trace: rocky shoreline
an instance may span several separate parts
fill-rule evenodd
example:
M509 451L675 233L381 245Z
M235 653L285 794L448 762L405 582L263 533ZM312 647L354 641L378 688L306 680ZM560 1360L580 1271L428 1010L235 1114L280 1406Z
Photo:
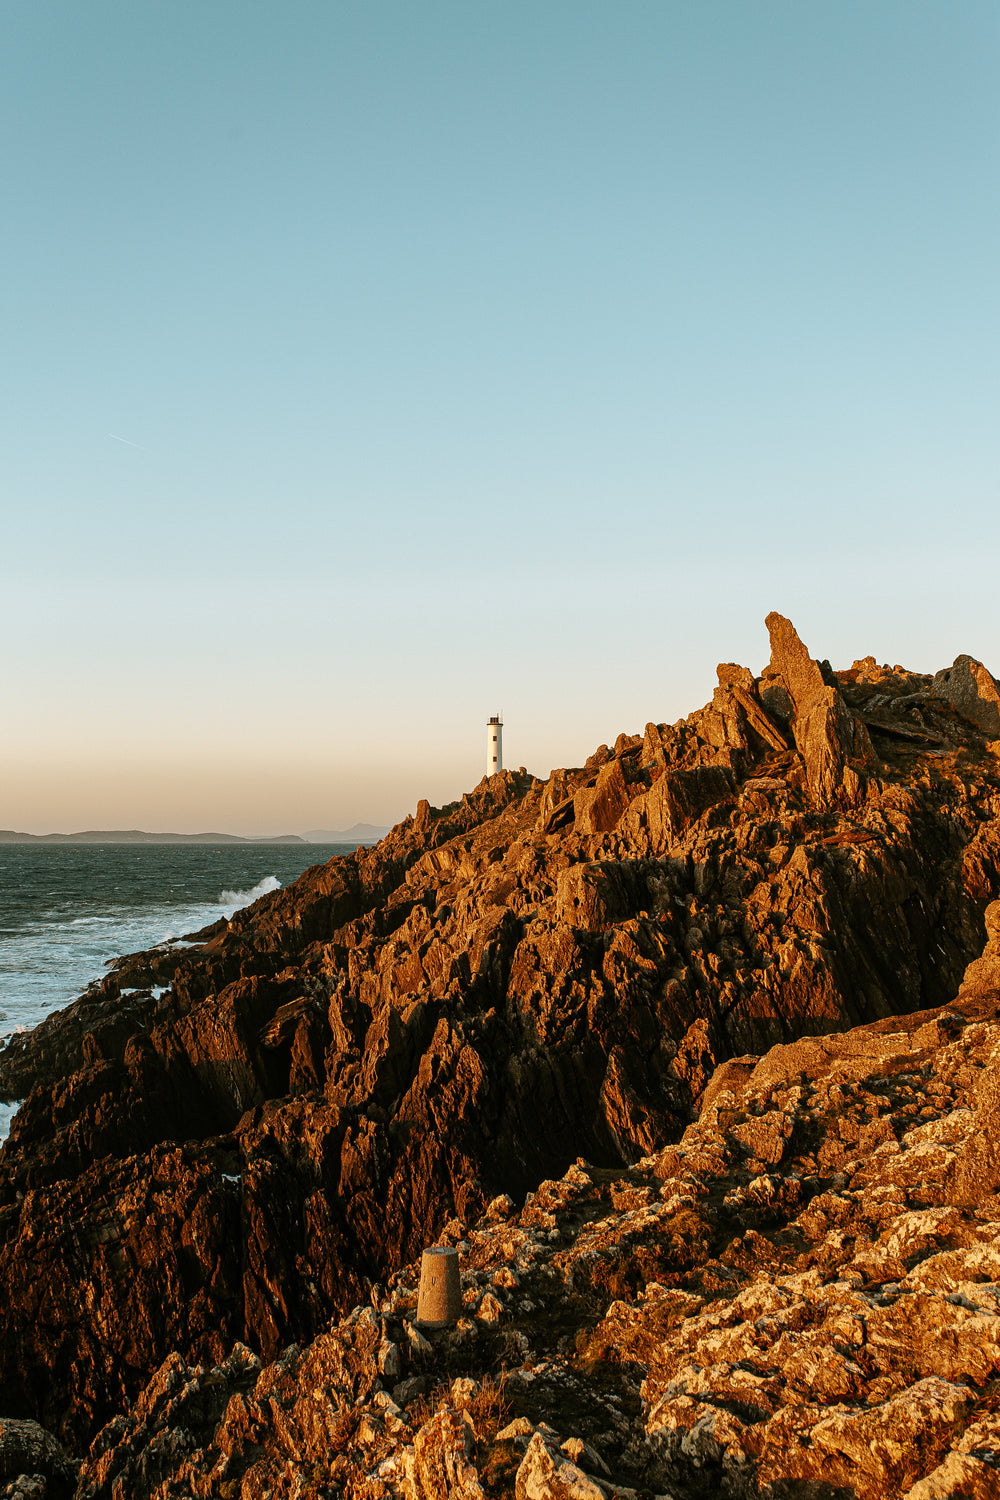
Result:
M862 661L842 673L810 658L788 621L770 615L772 659L760 677L725 664L711 705L674 726L654 724L543 783L522 771L493 777L450 808L421 807L377 846L333 861L174 949L122 959L104 983L0 1054L0 1092L27 1099L0 1154L1 1471L11 1494L426 1497L621 1495L826 1497L996 1495L1000 1482L999 1146L1000 690L971 657L932 677ZM414 1325L416 1258L433 1241L459 1244L467 1315L451 1333L424 1335Z

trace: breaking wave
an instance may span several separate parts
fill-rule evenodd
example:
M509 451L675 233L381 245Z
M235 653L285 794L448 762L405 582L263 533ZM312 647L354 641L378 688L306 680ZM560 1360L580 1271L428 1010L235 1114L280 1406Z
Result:
M9 1134L11 1122L18 1109L23 1101L17 1101L10 1103L0 1103L0 1141L5 1140Z
M226 890L222 891L219 897L219 905L236 910L249 905L264 895L280 889L281 885L279 880L273 874L265 877L249 891L237 892Z

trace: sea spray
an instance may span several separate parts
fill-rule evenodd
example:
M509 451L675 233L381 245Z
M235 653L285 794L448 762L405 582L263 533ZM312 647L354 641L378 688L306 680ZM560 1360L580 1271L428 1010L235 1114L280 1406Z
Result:
M237 891L225 890L220 893L218 900L220 906L234 910L239 909L251 904L263 896L281 888L281 882L273 875L268 875L249 891Z
M113 959L167 942L179 944L188 936L290 883L309 866L348 851L339 846L165 846L9 845L0 847L0 1043L16 1030L35 1027L51 1011L69 1004L95 981L100 983Z
M9 1103L0 1103L0 1142L6 1140L9 1134L12 1119L23 1101L14 1101Z

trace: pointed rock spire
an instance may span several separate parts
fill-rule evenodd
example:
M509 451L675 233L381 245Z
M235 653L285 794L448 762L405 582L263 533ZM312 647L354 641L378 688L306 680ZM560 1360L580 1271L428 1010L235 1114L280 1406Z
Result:
M797 750L804 763L809 792L819 805L856 802L861 790L861 774L877 770L878 762L864 724L850 709L837 688L828 683L818 662L811 657L789 619L773 611L766 618L771 644L771 661L766 673L774 698L787 701Z

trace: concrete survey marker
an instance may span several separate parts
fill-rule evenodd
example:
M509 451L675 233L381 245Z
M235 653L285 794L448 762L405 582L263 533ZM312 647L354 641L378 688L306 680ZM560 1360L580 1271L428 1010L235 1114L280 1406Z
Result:
M462 1310L462 1294L458 1251L453 1247L434 1246L425 1249L422 1256L416 1322L423 1328L444 1328L457 1322Z

